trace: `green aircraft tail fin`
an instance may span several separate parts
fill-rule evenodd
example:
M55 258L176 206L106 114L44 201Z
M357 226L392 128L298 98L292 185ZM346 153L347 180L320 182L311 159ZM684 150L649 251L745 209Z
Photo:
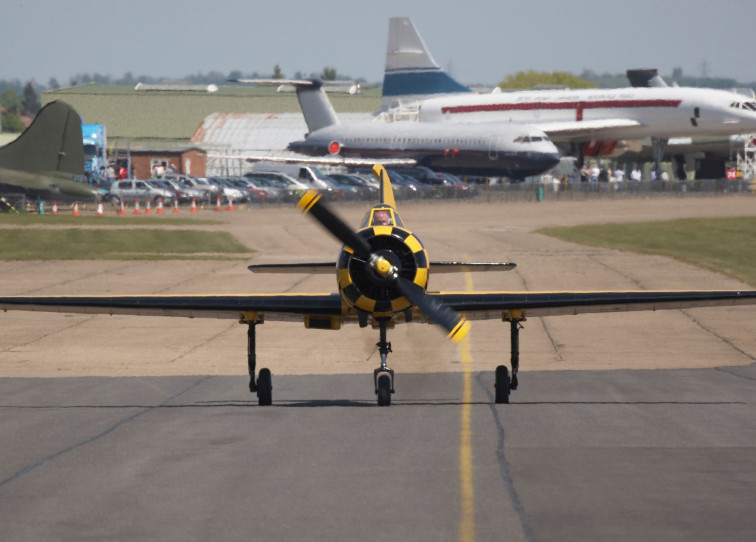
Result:
M64 102L56 101L50 103L41 109L30 126L14 141L0 149L0 168L4 168L28 172L58 172L75 175L84 175L84 162L81 123L78 113L70 106Z

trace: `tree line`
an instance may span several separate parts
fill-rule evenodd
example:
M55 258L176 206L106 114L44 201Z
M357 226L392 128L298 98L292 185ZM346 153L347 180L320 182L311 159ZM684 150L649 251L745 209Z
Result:
M42 91L62 88L57 78L50 78L45 86L33 80L23 83L18 79L0 80L0 106L2 106L2 132L22 132L25 126L22 117L34 117L41 107L39 97ZM167 78L142 75L136 76L130 71L119 77L97 73L80 73L70 78L67 85L72 86L91 83L109 85L134 87L137 83L154 84L166 82ZM275 65L272 73L262 73L258 72L244 73L239 70L234 70L227 74L217 71L189 75L179 80L184 83L207 85L211 84L220 85L226 84L229 79L282 79L286 77L279 65ZM293 75L293 79L316 78L324 80L352 80L352 78L338 73L336 68L327 66L319 73L304 74L298 71ZM364 79L355 79L359 82L364 82Z
M50 78L45 86L33 80L23 83L18 79L0 80L0 105L2 109L2 130L8 132L20 132L25 128L21 117L33 117L40 109L40 95L42 91L61 88L57 78ZM626 74L597 73L586 69L579 75L559 71L549 72L524 71L508 76L497 85L505 90L530 89L537 85L562 85L571 88L618 88L628 86ZM277 63L271 73L232 71L227 74L216 71L185 76L181 81L189 84L216 85L226 84L229 79L288 78ZM120 77L97 73L79 73L69 79L68 86L92 83L133 87L138 83L154 84L166 82L166 77L136 76L131 72L127 72ZM694 77L684 75L681 68L675 68L671 74L661 76L669 85L676 83L681 86L727 89L738 88L756 88L756 82L743 83L730 78ZM316 78L327 80L352 80L365 84L365 78L354 78L338 73L336 68L327 66L319 73L305 74L299 71L293 74L293 79Z

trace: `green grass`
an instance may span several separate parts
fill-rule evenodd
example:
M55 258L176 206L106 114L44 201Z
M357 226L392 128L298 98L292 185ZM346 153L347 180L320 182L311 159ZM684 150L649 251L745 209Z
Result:
M197 225L212 225L223 224L219 220L204 220L189 218L158 217L140 216L133 217L111 216L84 216L74 217L68 211L64 214L52 215L48 213L44 215L33 213L0 213L0 226L7 225L32 226L41 225L56 225L75 226L80 225L91 226L95 225L118 226L138 226L147 225L151 226L162 225L172 226Z
M726 274L756 287L756 217L716 219L683 219L670 221L622 224L610 224L557 228L544 228L537 232L567 241L586 245L612 248L625 251L666 256Z
M252 251L238 242L228 232L209 232L194 230L126 229L94 229L72 228L59 229L21 228L0 228L0 260L116 260L225 259L247 259Z

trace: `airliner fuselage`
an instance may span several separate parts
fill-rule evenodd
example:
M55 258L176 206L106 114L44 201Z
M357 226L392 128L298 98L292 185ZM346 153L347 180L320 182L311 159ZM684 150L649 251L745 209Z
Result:
M408 158L428 167L453 173L521 178L542 173L558 163L560 156L558 150L543 131L531 126L507 123L474 123L456 124L452 126L427 124L414 122L367 122L336 124L313 131L303 140L290 143L289 150L312 156L329 156L356 157L369 159L390 158Z
M594 135L588 139L640 139L648 137L663 138L708 135L726 135L756 132L756 103L732 92L710 89L668 87L664 88L642 88L521 91L495 94L466 94L427 99L420 104L420 122L457 122L461 123L492 122L526 123L542 129L555 141L585 141L586 137L580 123Z

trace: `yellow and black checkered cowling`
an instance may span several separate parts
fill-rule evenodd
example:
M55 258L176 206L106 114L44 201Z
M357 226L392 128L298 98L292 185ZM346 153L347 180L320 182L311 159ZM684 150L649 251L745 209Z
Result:
M350 247L344 247L338 261L338 286L343 299L349 307L379 316L389 316L397 312L403 311L411 307L410 301L397 290L394 284L377 275L367 262L354 255ZM427 254L420 240L407 230L396 226L371 226L356 232L371 246L372 252L385 258L398 269L398 274L426 290L428 281L428 261Z

